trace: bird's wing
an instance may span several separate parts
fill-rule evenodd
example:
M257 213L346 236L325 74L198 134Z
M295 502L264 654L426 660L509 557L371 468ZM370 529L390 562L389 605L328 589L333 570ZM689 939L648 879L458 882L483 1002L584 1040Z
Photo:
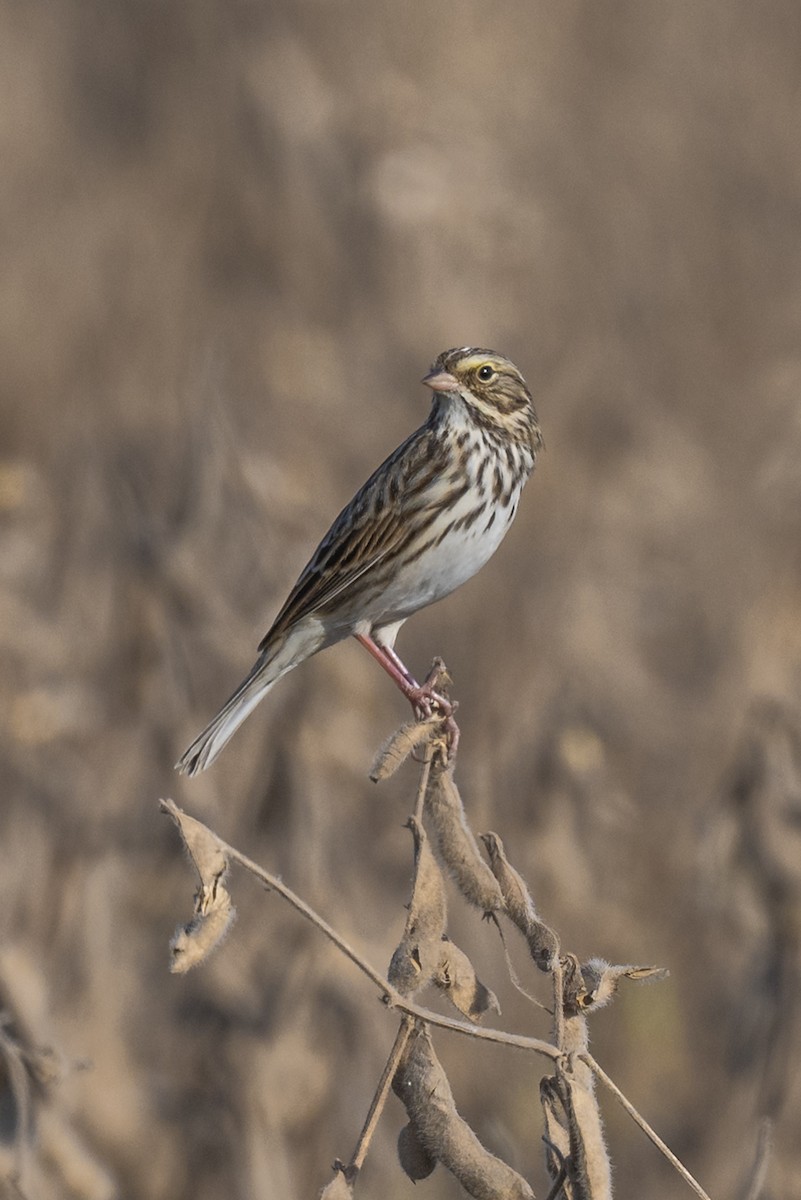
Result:
M375 472L338 516L305 567L260 646L262 651L277 633L283 632L302 618L330 607L334 601L345 602L349 590L402 545L409 535L408 520L410 490L427 481L421 478L421 470L427 477L432 458L424 425L408 438Z

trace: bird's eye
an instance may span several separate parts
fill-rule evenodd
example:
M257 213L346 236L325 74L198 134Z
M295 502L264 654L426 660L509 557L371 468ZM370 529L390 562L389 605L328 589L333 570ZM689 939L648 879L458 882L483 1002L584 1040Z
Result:
M477 370L477 378L483 382L489 381L496 373L493 367L489 364L484 364Z

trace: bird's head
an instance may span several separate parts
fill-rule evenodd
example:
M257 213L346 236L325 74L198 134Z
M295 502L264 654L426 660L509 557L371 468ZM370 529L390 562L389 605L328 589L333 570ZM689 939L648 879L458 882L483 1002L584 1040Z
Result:
M494 351L475 347L463 347L447 350L440 354L422 381L440 397L458 396L480 424L518 435L538 428L531 395L522 374L510 360Z

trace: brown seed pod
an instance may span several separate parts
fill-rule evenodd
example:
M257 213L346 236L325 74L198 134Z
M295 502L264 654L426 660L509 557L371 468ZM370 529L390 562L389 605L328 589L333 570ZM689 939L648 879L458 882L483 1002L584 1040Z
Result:
M443 990L453 1005L471 1021L478 1022L485 1013L490 1010L500 1013L500 1005L494 993L479 980L467 955L454 943L445 937L441 943L440 958L434 980L435 985Z
M440 1163L450 1170L468 1193L477 1200L490 1200L502 1196L507 1200L534 1200L534 1193L526 1181L510 1167L487 1150L457 1111L447 1078L434 1052L430 1037L426 1030L418 1029L410 1039L393 1081L393 1088L405 1106L419 1142L430 1159Z
M187 851L199 878L199 885L195 894L194 913L190 922L178 929L170 942L171 961L170 967L171 973L184 973L205 960L224 938L233 923L236 913L224 883L229 867L227 856L217 837L202 823L183 812L170 800L161 800L161 807L176 823Z
M403 937L392 957L388 972L388 980L402 995L409 997L434 979L441 955L441 943L447 919L444 885L440 869L434 858L426 833L412 816L407 824L413 834L415 845L415 879Z
M436 1166L436 1159L432 1158L421 1144L412 1122L408 1122L400 1131L397 1146L399 1160L402 1168L408 1177L414 1182L427 1178L432 1173Z
M496 879L481 856L476 840L468 824L459 792L453 780L453 767L432 763L425 799L425 807L441 858L465 899L483 912L495 912L504 909L503 899Z
M499 885L507 915L527 940L532 958L539 969L545 972L551 971L559 952L559 943L555 933L538 916L534 903L523 878L509 862L501 838L491 831L480 836L488 852L491 869Z
M600 958L594 958L580 965L574 956L568 956L565 961L566 967L564 981L564 1005L566 1013L585 1012L603 1007L612 1001L622 978L634 981L658 981L668 976L669 972L664 968L649 966L613 965Z
M392 776L413 752L419 747L433 741L440 740L441 718L435 717L419 721L406 723L393 733L380 748L370 769L369 778L374 782L380 782Z
M546 1163L552 1179L556 1179L565 1166L569 1183L566 1193L574 1200L612 1200L611 1168L592 1076L567 1069L541 1080L540 1096L543 1109L546 1135Z
M320 1195L320 1200L352 1200L353 1194L353 1189L351 1184L347 1180L343 1170L337 1169L333 1178L326 1186Z

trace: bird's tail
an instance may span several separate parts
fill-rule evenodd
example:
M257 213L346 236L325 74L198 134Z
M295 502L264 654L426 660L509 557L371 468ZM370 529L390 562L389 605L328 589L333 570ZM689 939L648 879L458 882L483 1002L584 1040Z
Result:
M257 661L246 678L204 730L193 742L176 764L176 771L192 777L212 764L232 736L260 701L279 679L291 666L281 666L275 662L273 655L264 654Z

